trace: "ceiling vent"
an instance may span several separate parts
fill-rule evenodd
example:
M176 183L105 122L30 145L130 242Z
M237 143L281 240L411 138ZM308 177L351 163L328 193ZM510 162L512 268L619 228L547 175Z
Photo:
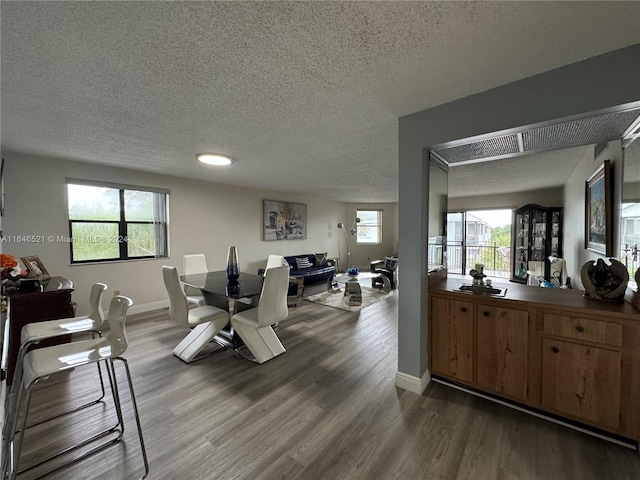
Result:
M469 139L452 142L435 147L432 152L450 165L470 163L511 157L525 154L576 146L601 143L623 137L632 125L640 120L640 107L636 107L623 110L598 114L588 117L541 125L534 128L524 128L518 131L510 130L508 134L503 133L486 135L475 137L473 141Z

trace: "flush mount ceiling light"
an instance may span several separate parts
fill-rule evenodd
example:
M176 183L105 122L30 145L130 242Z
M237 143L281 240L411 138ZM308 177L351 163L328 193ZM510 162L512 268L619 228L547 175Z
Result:
M210 153L201 153L196 155L196 159L200 162L208 165L221 166L226 166L231 165L232 162L231 157L225 155Z

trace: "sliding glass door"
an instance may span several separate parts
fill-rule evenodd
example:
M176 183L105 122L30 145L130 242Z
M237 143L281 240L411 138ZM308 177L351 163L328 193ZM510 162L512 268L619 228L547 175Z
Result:
M480 211L449 212L447 216L447 236L448 272L455 274L465 274L478 263L484 265L484 271L488 276L508 278L510 276L511 234L512 210L484 210Z

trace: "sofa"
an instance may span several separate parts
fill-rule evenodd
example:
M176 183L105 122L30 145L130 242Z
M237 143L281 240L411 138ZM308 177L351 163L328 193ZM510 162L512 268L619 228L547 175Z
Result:
M331 259L328 259L326 253L321 253L317 254L301 254L293 256L286 256L284 257L290 267L290 277L302 277L304 285L315 283L328 279L336 274L336 267Z

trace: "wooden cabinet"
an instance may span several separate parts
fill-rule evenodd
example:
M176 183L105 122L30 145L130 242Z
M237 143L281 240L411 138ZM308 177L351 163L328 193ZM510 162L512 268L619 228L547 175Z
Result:
M544 334L542 350L542 405L554 411L580 419L609 430L618 430L620 426L622 360L621 352L623 333L621 323L544 312Z
M527 379L529 324L527 311L475 303L472 297L467 301L456 300L433 297L431 303L430 342L430 368L433 373L517 399L527 399Z
M640 439L640 312L629 303L608 303L585 299L580 291L542 288L504 283L510 291L505 298L489 297L458 292L465 279L461 277L454 281L449 278L438 284L429 287L429 370L434 377L462 385L544 412L559 416L636 441Z
M477 384L482 388L524 401L527 397L528 363L528 336L529 324L527 311L477 304Z
M474 332L474 304L470 302L433 298L431 305L431 350L431 368L432 372L438 373L452 378L468 382L473 382Z
M44 321L61 318L74 317L74 310L71 298L74 283L61 277L53 277L44 285L44 291L27 293L11 292L7 294L8 300L8 308L2 350L2 369L9 386L11 384L20 345L21 331L22 327L28 323ZM42 341L38 346L46 346L71 340L69 335L52 340Z

